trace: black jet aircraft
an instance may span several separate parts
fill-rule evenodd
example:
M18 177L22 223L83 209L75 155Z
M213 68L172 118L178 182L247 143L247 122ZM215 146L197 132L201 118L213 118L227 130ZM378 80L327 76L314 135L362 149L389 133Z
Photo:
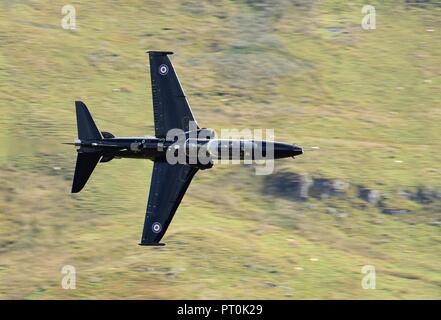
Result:
M201 131L190 108L172 64L168 57L172 52L149 51L150 70L153 104L155 135L138 137L114 137L110 132L100 132L86 106L82 101L76 101L76 110L78 137L74 142L78 152L72 188L72 193L78 193L85 185L98 162L108 162L115 158L129 158L150 159L154 162L144 226L140 245L163 245L160 241L164 235L193 177L198 170L210 169L214 162L189 161L188 155L183 162L173 164L168 162L166 155L171 148L176 149L176 139L171 141L166 137L170 129L181 129L185 136L183 148L188 152L191 146L201 147L208 146L205 150L209 157L219 159L223 150L227 149L229 155L238 150L239 158L244 159L251 151L253 159L258 147L264 155L269 142L262 141L258 144L253 140L238 139L216 140L212 135L202 138L190 138L190 122L197 132ZM283 143L271 142L274 158L294 157L303 153L303 149L296 145Z

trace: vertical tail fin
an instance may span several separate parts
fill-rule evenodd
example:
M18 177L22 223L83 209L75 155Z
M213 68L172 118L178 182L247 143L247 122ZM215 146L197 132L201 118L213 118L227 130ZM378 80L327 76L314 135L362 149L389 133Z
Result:
M78 134L78 138L81 140L101 140L102 136L95 123L92 117L85 104L80 101L75 101L76 109L77 122Z
M72 188L72 193L76 193L82 190L100 159L101 159L102 155L101 153L85 148L81 147L78 151L76 166L75 171ZM78 138L81 140L102 140L102 135L94 122L92 117L85 104L80 101L75 101L76 111L78 134Z

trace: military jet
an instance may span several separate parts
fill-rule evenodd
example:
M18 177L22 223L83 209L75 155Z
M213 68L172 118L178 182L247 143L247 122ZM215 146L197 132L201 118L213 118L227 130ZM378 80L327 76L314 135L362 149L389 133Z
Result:
M292 157L302 154L304 150L297 145L267 141L259 141L240 139L215 139L211 130L199 127L192 112L169 57L173 52L149 51L150 70L153 104L155 136L129 137L115 137L111 133L99 131L85 104L79 100L75 102L76 110L78 137L72 144L77 147L77 159L72 188L72 193L77 193L82 190L97 164L107 162L119 158L131 158L148 159L154 162L146 213L140 245L151 246L165 245L160 242L166 231L192 179L198 170L208 169L212 167L214 159L220 159L226 150L229 159L233 159L233 153L240 159L250 158L257 159L257 150L264 156L272 150L273 159ZM201 151L209 160L203 161L190 156L192 150ZM177 151L182 151L184 156L181 160L173 163L167 155L176 155ZM168 133L173 130L177 130L182 133L180 137L169 138ZM205 130L204 137L200 136Z

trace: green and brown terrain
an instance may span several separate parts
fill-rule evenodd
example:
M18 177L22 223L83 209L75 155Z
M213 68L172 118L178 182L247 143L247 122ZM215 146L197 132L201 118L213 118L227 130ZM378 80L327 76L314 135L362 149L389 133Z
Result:
M292 299L329 298L380 299L441 298L441 8L438 1L427 1L411 5L403 1L371 1L377 10L376 30L365 31L361 27L363 1L324 0L194 1L61 1L7 0L0 2L0 298L28 299L163 298L225 299L229 298ZM164 239L168 246L157 248L138 246L144 219L152 162L135 160L117 160L99 165L81 194L69 194L76 156L74 148L60 144L76 138L74 100L81 99L88 105L99 128L117 135L148 135L153 133L153 116L146 50L174 50L173 62L200 125L218 130L225 128L275 128L276 140L297 143L305 148L305 154L295 160L276 162L274 175L256 176L252 167L220 165L196 175ZM72 4L77 12L76 31L61 28L62 6ZM77 277L76 290L63 290L61 284L63 265L74 265ZM364 290L361 284L365 264L376 268L376 290Z

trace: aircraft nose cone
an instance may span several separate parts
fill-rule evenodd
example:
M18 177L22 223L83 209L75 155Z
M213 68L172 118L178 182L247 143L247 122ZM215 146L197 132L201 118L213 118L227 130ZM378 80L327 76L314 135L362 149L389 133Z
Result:
M274 152L275 158L281 158L292 157L303 154L303 148L293 144L281 143L275 143L274 148Z
M293 156L295 156L303 154L304 152L303 153L303 148L296 145L292 145L292 150Z

